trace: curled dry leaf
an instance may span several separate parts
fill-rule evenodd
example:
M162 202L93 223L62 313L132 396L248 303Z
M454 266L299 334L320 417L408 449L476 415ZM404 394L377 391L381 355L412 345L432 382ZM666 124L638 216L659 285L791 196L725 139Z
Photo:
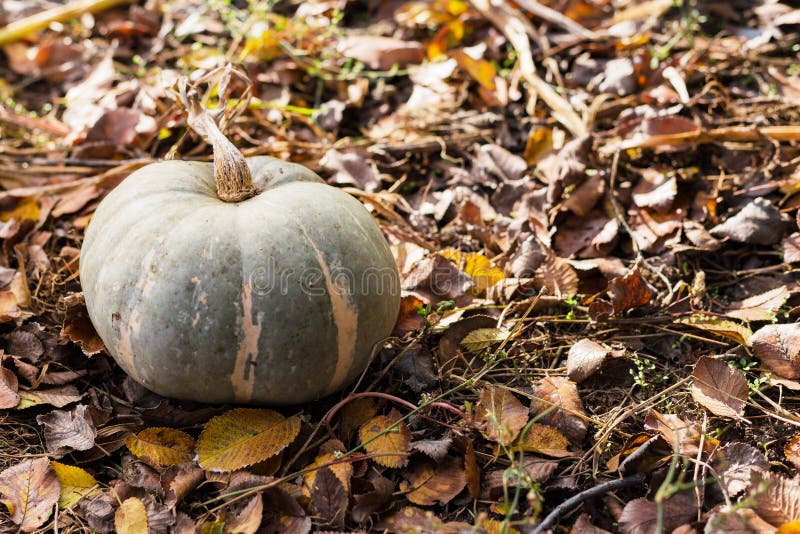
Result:
M90 497L100 493L96 479L89 473L83 469L78 467L64 464L53 461L51 466L58 479L60 486L60 493L58 502L59 508L69 508L76 504L82 497Z
M165 497L165 503L168 507L173 508L180 502L195 488L203 481L205 474L203 470L193 463L185 463L169 467L161 477L162 490Z
M751 337L753 333L749 328L736 322L718 318L720 317L697 314L677 319L675 323L689 326L703 330L747 346L751 345Z
M446 437L442 439L431 439L414 441L411 445L412 449L422 453L437 462L441 461L447 454L453 442L452 437Z
M408 484L401 484L401 489L408 492L406 496L410 502L418 505L429 506L439 503L446 504L458 495L465 487L467 483L465 468L461 459L453 456L448 456L444 461L438 464L426 460L416 463L406 476Z
M709 515L706 523L715 526L714 534L721 533L735 532L761 534L776 534L776 528L765 521L761 518L750 508L743 508L737 504L730 507L724 506Z
M162 427L154 427L142 430L138 435L130 435L126 437L125 444L132 454L146 463L154 467L175 465L191 461L194 457L195 441L191 436L179 430Z
M346 442L352 432L360 428L366 422L373 418L377 413L377 407L373 399L368 397L362 397L350 401L342 410L341 420L343 437Z
M570 531L570 534L610 534L609 532L592 524L589 514L583 513L578 518L573 525Z
M783 239L781 246L783 250L783 261L786 263L791 263L800 262L800 233L796 232Z
M743 372L732 367L722 360L704 356L697 363L693 372L693 383L691 389L691 393L694 400L716 415L724 417L741 418L744 412L744 406L747 400L749 391L747 382Z
M320 469L327 468L331 470L338 479L344 489L346 494L350 495L350 482L353 475L353 464L349 462L343 462L326 465L335 461L339 453L344 453L346 449L342 443L338 440L330 440L319 449L324 453L317 456L312 464L307 467L310 471L304 475L302 491L304 495L311 496L311 491L314 486L315 479Z
M581 339L570 348L567 359L567 375L574 382L579 383L587 379L599 370L609 354L609 350L598 343L589 339Z
M130 497L122 502L114 515L114 526L117 534L142 534L149 531L147 511L143 502L139 499L135 497Z
M650 304L656 293L648 283L642 277L640 269L637 267L622 277L612 279L608 284L608 293L616 314L635 308L644 306Z
M528 422L528 411L516 397L506 388L491 385L481 390L475 409L474 421L480 426L482 434L488 439L509 446Z
M13 522L24 532L34 532L48 519L60 496L60 485L57 477L50 464L49 460L45 458L37 458L23 461L0 472L0 501L6 506Z
M429 303L434 303L444 300L463 300L466 294L474 287L475 283L471 277L459 269L456 264L439 254L433 254L415 263L411 271L403 276L401 285L403 289L410 292Z
M73 449L83 451L91 449L94 445L97 432L90 413L87 413L87 405L79 405L70 411L55 410L45 415L40 415L36 417L37 422L44 428L45 439L48 451L54 454L63 454Z
M800 378L800 324L787 324L767 325L756 331L750 339L754 353L761 361L765 365L776 374L781 377L791 379Z
M679 454L685 457L695 457L698 452L700 438L701 434L697 425L692 423L687 423L674 414L662 414L654 410L650 410L645 419L645 427L650 430L657 431L673 449L677 449ZM710 445L709 440L706 440L706 446Z
M537 287L545 287L553 295L562 298L577 294L579 286L579 278L574 268L564 259L557 256L552 250L548 249L544 260L535 272L534 281Z
M408 461L407 454L410 449L411 437L410 431L404 422L398 422L401 414L393 409L388 415L374 417L361 427L359 433L360 443L369 454L378 454L373 458L375 462L386 467L393 468L403 467Z
M197 446L200 466L208 470L231 471L263 461L277 454L294 441L300 430L300 420L296 416L285 418L277 412L264 409L237 408L211 419L206 425L201 433Z
M534 399L531 404L531 414L540 416L537 421L555 427L562 433L574 444L578 445L584 440L587 430L585 421L586 415L575 383L562 377L549 377L541 380L534 388Z
M97 354L105 349L103 342L94 328L88 315L85 304L83 294L72 294L64 298L63 302L66 308L60 337L68 339L78 345L86 356L91 356Z

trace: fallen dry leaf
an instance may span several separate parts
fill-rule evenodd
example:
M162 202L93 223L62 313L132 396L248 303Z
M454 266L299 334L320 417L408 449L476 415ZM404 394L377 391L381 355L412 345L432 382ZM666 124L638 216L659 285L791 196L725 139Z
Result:
M61 455L72 450L78 450L83 451L91 449L95 444L97 432L90 413L87 413L87 405L78 405L70 411L55 410L47 414L37 416L36 420L43 428L48 451L54 454Z
M734 214L723 223L711 229L709 233L718 238L725 238L742 243L764 245L776 244L781 240L786 223L778 209L769 201L763 198L757 198L734 210Z
M791 379L800 378L800 325L793 323L787 324L767 325L756 331L750 339L754 353L761 361L765 365L780 377Z
M143 429L139 434L128 436L125 440L126 445L133 455L154 467L175 465L191 461L194 457L195 441L191 436L179 430L161 427Z
M536 453L557 458L569 457L574 455L568 449L569 441L559 430L551 426L537 423L533 423L528 429L523 438L519 440L515 448L523 451Z
M537 422L547 424L556 428L569 439L572 444L580 445L583 441L587 431L585 420L585 412L575 383L562 377L550 377L542 379L535 385L533 394L534 398L530 409L531 415L538 416Z
M0 409L7 409L16 407L19 404L20 398L18 391L19 389L17 376L10 370L2 367L0 367Z
M409 501L415 504L426 506L434 505L436 503L446 504L454 498L465 488L467 481L463 462L459 457L449 456L437 465L427 460L415 463L411 470L406 474L407 484L401 484L401 489L408 492L406 496Z
M201 467L208 470L231 471L263 461L277 454L294 441L300 430L300 419L294 416L287 419L275 411L262 409L237 408L211 419L204 427L197 444L198 461Z
M728 339L732 340L737 343L748 346L751 344L751 338L754 334L748 327L729 320L721 319L717 316L694 314L694 315L677 319L675 323L686 325L703 330Z
M311 490L311 501L317 516L321 519L323 524L329 525L340 528L344 525L348 506L348 493L337 475L329 467L322 467L316 472Z
M33 532L38 530L50 516L60 496L60 486L59 481L47 458L25 460L0 472L0 501L6 506L13 522L24 532Z
M101 493L96 480L90 473L79 467L64 464L57 462L51 462L51 466L58 479L60 486L60 492L58 504L60 508L70 508L83 498Z
M528 419L528 411L516 397L507 388L495 386L489 386L481 390L478 402L476 403L474 421L480 426L482 434L488 439L504 445L510 445L527 423Z
M411 436L410 430L404 422L398 422L401 414L394 409L386 416L376 416L361 426L359 433L360 442L368 453L378 455L373 458L375 462L387 467L396 468L406 465L408 459L406 453L410 450Z
M418 42L381 36L367 35L349 36L338 43L337 49L342 55L360 61L372 69L387 70L396 65L402 68L410 64L421 63L425 53L423 46Z
M589 339L581 339L570 348L567 358L567 375L574 382L579 383L587 379L599 370L611 351L598 343Z
M762 473L757 473L752 476L748 497L754 502L753 509L758 515L773 526L778 527L788 522L800 520L800 478L789 478L779 474L767 471Z
M118 534L142 534L149 531L148 518L146 509L144 504L139 498L131 497L121 503L114 516L114 525L115 529Z
M619 519L620 531L625 534L650 534L656 531L659 513L659 504L645 498L640 498L631 501L626 504ZM697 513L697 505L694 495L682 493L673 496L663 502L663 530L670 533L679 526L693 521Z
M638 267L630 271L625 276L612 279L608 284L608 293L616 314L636 308L651 304L655 292L650 285L644 279Z
M704 356L698 361L692 374L693 378L691 393L694 400L716 415L733 418L741 418L744 412L744 407L749 395L749 391L747 381L742 371L734 368L722 360Z

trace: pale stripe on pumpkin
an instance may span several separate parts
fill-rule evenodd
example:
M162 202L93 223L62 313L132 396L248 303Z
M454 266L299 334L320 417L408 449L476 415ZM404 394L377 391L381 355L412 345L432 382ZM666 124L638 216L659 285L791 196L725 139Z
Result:
M323 274L331 304L333 317L337 332L338 356L333 376L325 392L327 394L334 392L343 385L353 364L356 346L358 321L358 310L352 308L348 297L345 293L344 289L337 286L331 276L330 268L326 262L322 253L304 230L302 230L308 242L313 249Z
M241 317L237 318L237 329L239 333L239 342L231 380L236 401L246 402L252 400L253 390L256 372L255 367L259 349L259 339L261 334L263 313L259 312L257 316L257 321L253 320L252 313L253 309L252 302L252 287L248 284L244 284L242 292L242 312Z

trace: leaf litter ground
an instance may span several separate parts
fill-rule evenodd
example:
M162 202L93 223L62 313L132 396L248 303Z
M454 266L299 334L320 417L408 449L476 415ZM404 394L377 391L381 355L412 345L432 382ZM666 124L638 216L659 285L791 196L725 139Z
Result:
M800 526L800 401L800 309L798 208L800 204L798 12L787 3L580 0L494 4L485 1L260 3L168 1L162 3L85 2L82 16L61 18L59 3L2 1L0 80L0 315L3 349L0 371L0 493L3 531L304 532L316 530L414 532L796 532ZM133 170L167 155L208 161L211 149L192 136L167 90L181 74L199 76L230 61L239 64L253 84L253 96L227 132L246 155L267 154L303 163L366 203L388 238L401 273L404 303L395 329L355 388L311 404L278 411L180 403L154 395L124 376L108 356L88 320L77 280L82 232L101 198ZM49 27L29 28L27 17L51 8Z

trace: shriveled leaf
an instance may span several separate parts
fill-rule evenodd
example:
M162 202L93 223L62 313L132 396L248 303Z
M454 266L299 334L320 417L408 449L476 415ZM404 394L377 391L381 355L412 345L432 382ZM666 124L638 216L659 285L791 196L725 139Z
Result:
M589 339L581 339L570 348L567 358L567 375L574 382L579 383L587 379L599 370L609 354L609 350L598 343Z
M442 439L432 439L415 441L411 444L411 448L424 454L435 461L439 462L446 456L453 442L452 438L447 437Z
M547 288L550 294L563 298L574 295L578 292L579 279L575 270L566 260L555 255L552 251L548 250L544 260L535 272L534 281L537 286Z
M374 192L381 187L381 177L376 167L369 161L364 153L355 151L341 152L335 149L330 149L320 160L320 165L329 170L334 172L332 179L334 183L345 185L353 185L365 191Z
M559 430L551 426L537 423L533 423L528 429L523 438L517 442L515 448L527 452L531 452L553 457L558 458L568 457L574 455L568 449L569 441Z
M433 254L415 263L412 269L401 278L401 289L408 290L429 303L435 303L444 300L460 300L476 285L474 279L457 267L457 265L440 254Z
M70 508L84 497L90 497L101 492L98 486L96 479L89 473L81 468L52 461L51 466L57 477L60 485L60 493L58 504L60 508Z
M441 255L455 263L468 275L474 280L475 284L473 291L477 294L481 294L487 289L505 278L505 273L493 264L490 260L480 253L465 253L451 249L440 251Z
M492 91L496 88L495 82L496 70L494 66L491 62L481 59L475 59L461 51L455 51L450 54L457 62L459 67L463 69L476 81L485 88Z
M321 468L328 468L335 474L344 489L346 494L350 494L350 482L353 475L353 464L349 462L332 463L337 459L337 455L346 451L345 446L338 440L330 440L323 445L320 449L321 454L316 457L313 463L308 466L312 470L305 474L303 478L303 491L304 495L310 496L317 474ZM328 466L325 465L331 463L333 464Z
M442 462L438 464L429 461L417 462L406 476L409 483L400 487L405 491L409 491L406 496L410 502L424 506L429 506L437 503L446 504L454 498L465 488L467 481L463 462L459 457L449 456Z
M752 476L748 496L754 504L753 508L758 515L773 526L778 527L788 522L800 520L800 478L789 478L779 474L767 471L762 473L757 473Z
M676 415L672 414L662 414L654 410L650 410L645 418L645 428L659 433L673 449L677 449L680 455L687 457L694 457L698 453L699 443L701 435L698 425L684 421ZM709 446L709 440L706 440L706 446Z
M186 463L169 467L161 477L162 490L165 497L165 502L169 507L173 508L196 487L204 480L205 472L194 463Z
M425 318L419 313L419 309L423 307L425 303L420 299L413 295L404 295L401 299L401 305L394 331L397 335L401 335L420 330L425 327Z
M531 404L531 414L542 416L536 421L555 427L574 444L579 445L583 440L588 429L584 420L586 415L575 383L562 377L549 377L540 380L534 388L534 399Z
M0 367L0 409L7 409L16 407L19 404L20 398L18 391L19 390L17 377L11 370Z
M786 459L790 461L795 467L800 468L800 434L793 436L785 446L784 448L784 452Z
M7 508L12 521L24 532L34 532L49 518L54 506L58 502L60 494L60 487L58 479L50 464L49 460L45 458L23 460L23 461L0 472L0 500Z
M744 412L744 406L748 397L748 385L744 374L741 370L735 369L722 360L704 356L698 361L692 374L693 378L691 393L694 400L716 415L725 417L740 418Z
M752 331L747 327L736 322L719 318L715 316L709 316L696 314L691 316L677 319L675 323L689 326L703 330L728 339L743 345L749 346L751 342Z
M47 448L51 453L62 454L74 449L83 451L91 449L95 444L97 432L91 416L87 411L87 405L79 405L70 411L55 410L47 414L37 416L36 420L44 429Z
M644 306L651 303L656 293L642 276L640 269L638 267L621 277L617 277L608 282L608 293L614 308L614 312L618 314L631 309Z
M20 393L20 401L16 408L19 409L25 409L34 406L48 404L60 408L77 401L81 400L83 397L74 386L69 385L61 387L47 389L22 391Z
M495 386L489 386L481 390L475 409L475 422L479 425L484 436L488 439L504 445L510 445L528 421L528 411L516 397L506 388Z
M260 462L277 454L290 444L297 436L300 430L300 420L296 416L285 418L277 412L264 409L237 408L211 419L206 425L201 433L197 446L200 466L208 470L231 471Z
M62 299L66 309L60 337L68 339L78 345L86 356L91 356L97 354L105 349L102 339L100 338L91 322L86 309L84 298L82 294L72 294Z
M408 459L406 453L410 450L411 436L410 430L404 422L398 422L400 415L395 409L387 415L374 417L362 426L359 432L360 442L367 452L371 454L378 454L374 458L375 462L386 467L397 468L406 465Z
M121 503L114 516L114 524L117 534L142 534L149 532L147 511L143 502L139 499L135 497L130 497Z
M745 443L734 442L722 447L715 455L712 465L719 477L719 484L730 498L735 498L749 487L752 476L769 470L770 464L763 452Z
M146 463L154 467L175 465L190 461L194 458L195 441L191 436L179 430L162 427L155 427L142 430L138 435L129 435L125 440L126 445L133 455L141 459Z
M750 340L754 353L761 361L765 365L780 377L791 379L800 378L800 323L768 325L761 328L754 333Z
M460 344L469 351L479 351L487 348L497 343L505 341L510 338L511 331L501 328L480 328L470 332L461 340Z
M706 524L715 526L714 534L733 533L776 534L776 528L759 517L751 508L743 508L737 503L731 507L723 506L717 511L709 515Z

